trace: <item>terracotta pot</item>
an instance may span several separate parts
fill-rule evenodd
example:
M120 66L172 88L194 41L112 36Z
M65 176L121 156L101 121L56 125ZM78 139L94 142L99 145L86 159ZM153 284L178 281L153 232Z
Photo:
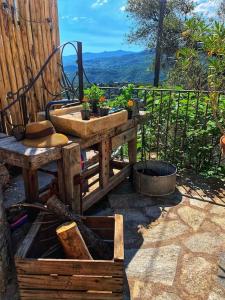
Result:
M225 154L225 135L223 135L220 139L220 146L223 154Z
M81 110L82 121L83 120L90 120L90 110Z
M99 113L101 117L106 116L110 113L109 112L110 109L106 107L100 107L99 112Z

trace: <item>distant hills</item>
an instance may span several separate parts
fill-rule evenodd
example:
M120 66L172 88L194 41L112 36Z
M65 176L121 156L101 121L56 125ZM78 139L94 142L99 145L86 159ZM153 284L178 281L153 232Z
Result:
M128 82L141 83L152 83L153 79L153 73L150 69L154 58L155 50L137 52L125 51L120 50L114 51L105 52L97 53L83 53L83 63L85 71L90 82L99 84ZM75 62L77 58L73 55L63 57L64 70L68 75L71 79L73 77L77 69Z

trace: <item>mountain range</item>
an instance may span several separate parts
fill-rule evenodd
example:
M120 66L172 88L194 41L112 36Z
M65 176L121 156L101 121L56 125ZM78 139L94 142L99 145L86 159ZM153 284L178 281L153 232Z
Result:
M84 69L89 81L92 83L102 84L131 82L136 83L152 83L154 74L151 69L152 63L154 59L155 54L155 50L153 49L139 52L125 51L121 50L113 51L107 51L99 53L91 53L89 52L83 53L83 63ZM77 70L76 61L77 57L74 55L70 55L68 56L64 56L63 59L64 70L70 79L73 78Z

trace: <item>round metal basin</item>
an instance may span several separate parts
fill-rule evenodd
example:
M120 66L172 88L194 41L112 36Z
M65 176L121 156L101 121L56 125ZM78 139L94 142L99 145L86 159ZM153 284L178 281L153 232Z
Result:
M136 163L134 166L134 182L136 191L142 194L150 196L163 196L171 194L175 191L176 183L176 178L177 168L173 165L169 163L163 161L159 161L149 160L150 161Z

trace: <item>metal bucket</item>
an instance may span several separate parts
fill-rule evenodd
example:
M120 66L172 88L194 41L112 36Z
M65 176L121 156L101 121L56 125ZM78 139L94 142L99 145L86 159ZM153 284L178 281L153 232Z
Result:
M163 161L159 161L149 160L150 161L136 163L133 168L134 175L133 178L136 191L142 194L150 196L163 196L171 194L175 191L176 183L176 178L177 168L173 165L169 163Z

